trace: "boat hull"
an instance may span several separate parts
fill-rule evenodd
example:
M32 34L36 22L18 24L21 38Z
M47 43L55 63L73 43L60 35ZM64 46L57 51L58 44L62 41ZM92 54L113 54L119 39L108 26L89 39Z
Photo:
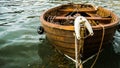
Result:
M42 25L44 28L46 35L46 36L49 41L55 48L61 52L61 53L66 54L71 57L74 58L75 58L75 38L73 34L74 34L74 27L72 26L68 26L51 23L48 21L46 21L46 15L47 15L51 12L55 10L60 8L61 7L56 7L54 8L53 8L45 12L40 18ZM115 14L110 11L109 11L106 9L102 8L101 12L102 11L104 10L104 13L108 14L107 13L109 12L111 16L112 20L111 21L111 23L109 23L110 21L105 21L105 24L102 23L102 25L100 24L96 26L92 26L92 27L94 34L93 36L90 36L84 39L84 44L83 48L82 59L85 59L98 52L101 42L103 46L101 47L103 48L110 42L113 40L113 36L116 30L116 27L118 23L118 18ZM103 41L102 43L102 39L103 37ZM104 32L104 37L103 35ZM109 24L106 24L107 23Z
M46 34L47 38L56 49L60 51L64 54L66 54L73 58L74 58L75 54L75 38L73 34L74 32L74 30L72 31L65 30L53 28L49 27L44 25L45 26L43 26L46 32ZM102 39L102 37L103 29L99 29L101 30L92 30L94 31L94 35L90 37L84 39L85 43L84 41L84 45L83 49L84 47L83 56L84 58L82 59L85 59L94 54L98 52ZM114 33L115 33L116 27L112 27L108 29L105 29L105 33L103 43L103 47L109 43L112 42Z

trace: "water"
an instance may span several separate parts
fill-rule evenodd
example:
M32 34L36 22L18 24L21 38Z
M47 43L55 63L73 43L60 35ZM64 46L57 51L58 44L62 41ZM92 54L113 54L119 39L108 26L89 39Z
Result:
M58 54L54 48L50 46L50 45L45 38L45 35L38 35L37 32L37 27L41 24L39 20L39 17L43 12L44 11L52 7L54 7L61 4L72 2L78 3L78 0L67 0L69 1L61 0L19 0L0 0L0 68L74 68L74 63L62 56ZM116 33L114 37L115 39L112 45L110 43L110 47L105 49L106 50L102 52L95 66L95 68L120 68L120 32L118 31L116 31ZM103 0L100 2L99 2L95 0L93 3L97 5L100 5L113 11L114 12L120 17L120 2L119 0L115 0L112 2L107 0ZM85 68L89 68L92 62L93 61L88 61L85 65L84 63ZM81 1L85 3L90 1L88 0L86 1ZM91 0L90 2L92 2Z

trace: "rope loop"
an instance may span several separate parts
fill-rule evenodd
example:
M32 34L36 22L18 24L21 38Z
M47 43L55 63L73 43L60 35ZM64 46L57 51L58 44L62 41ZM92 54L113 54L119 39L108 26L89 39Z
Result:
M74 25L75 33L78 40L80 40L81 37L80 34L81 27L84 27L82 28L86 27L89 33L90 34L85 37L82 38L87 38L88 36L92 36L94 34L92 28L92 27L86 18L82 16L79 16L75 18Z
M75 56L76 64L76 68L78 68L78 64L80 68L83 68L82 64L83 64L82 60L81 59L81 55L80 57L81 53L83 53L84 39L85 38L89 36L92 36L94 34L92 28L90 24L86 18L82 16L77 16L79 17L76 17L74 22L75 34ZM89 35L88 35L84 37L84 36L85 26L89 32ZM79 46L77 42L77 41L79 40ZM80 61L79 62L79 60L80 60Z

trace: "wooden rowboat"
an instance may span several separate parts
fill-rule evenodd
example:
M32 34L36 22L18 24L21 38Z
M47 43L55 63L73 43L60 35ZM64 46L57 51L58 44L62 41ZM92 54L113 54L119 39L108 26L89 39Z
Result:
M74 32L74 22L75 16L84 16L89 22L92 26L92 27L94 34L93 36L89 36L85 38L84 39L84 43L83 47L82 58L85 59L94 54L98 52L101 42L101 40L103 36L103 26L104 28L104 37L102 45L103 45L102 48L106 45L113 40L113 36L115 32L116 28L116 26L118 23L118 17L112 12L102 7L95 7L89 4L64 4L66 5L61 5L57 7L52 8L44 12L42 16L41 14L40 20L45 31L47 38L57 50L59 50L61 53L66 54L73 58L75 58L75 38L73 34ZM85 36L88 35L88 31L85 31Z

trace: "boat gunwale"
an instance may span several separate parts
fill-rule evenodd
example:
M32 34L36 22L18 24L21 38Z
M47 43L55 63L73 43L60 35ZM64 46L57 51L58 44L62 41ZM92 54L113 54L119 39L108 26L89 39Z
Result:
M61 5L56 7L55 7L45 11L43 13L40 17L40 22L41 20L42 25L49 26L47 27L54 28L64 30L74 31L74 25L69 26L71 25L64 25L54 24L49 22L44 19L47 12L48 12L54 9L59 8L62 6L63 6L65 5ZM115 20L112 22L108 24L105 24L103 25L105 29L107 28L111 28L117 25L119 21L119 19L117 15L111 11L109 10L110 13L112 17L115 17ZM92 26L93 30L101 30L103 28L99 25L95 26ZM104 9L107 10L109 9ZM103 8L103 7L102 6L102 8Z

